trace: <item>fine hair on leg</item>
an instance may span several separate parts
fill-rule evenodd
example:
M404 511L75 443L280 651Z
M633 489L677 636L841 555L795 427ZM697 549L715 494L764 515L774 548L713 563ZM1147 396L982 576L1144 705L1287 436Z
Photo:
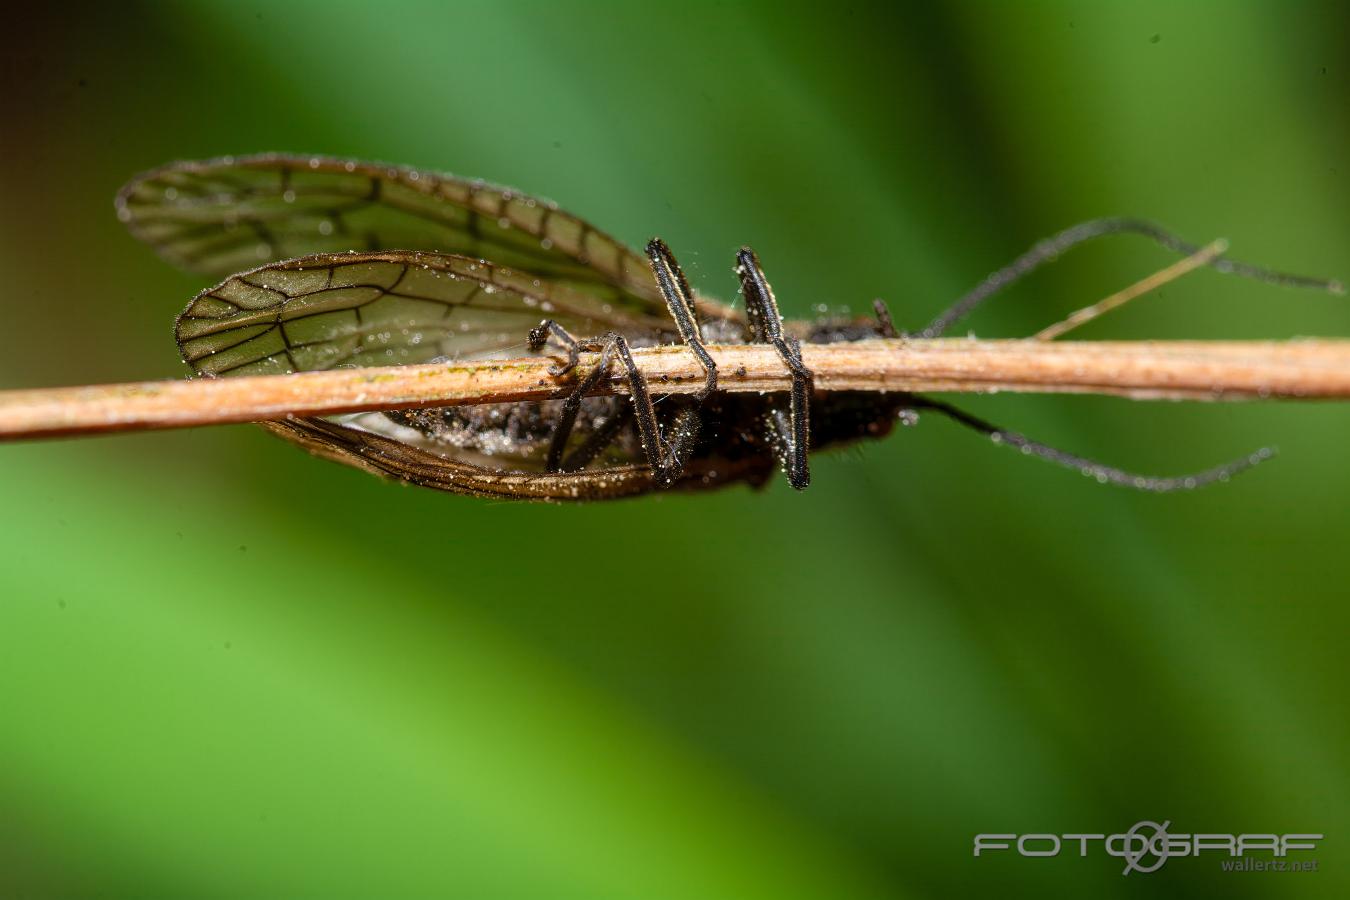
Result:
M701 431L701 422L697 406L683 409L672 418L669 429L673 437L668 442L662 435L647 382L632 356L627 340L618 332L610 332L597 341L577 341L559 326L546 320L536 331L552 332L546 325L554 325L578 351L600 349L600 358L597 364L575 387L564 400L550 445L545 465L545 472L573 471L582 468L611 443L628 418L617 413L565 461L564 453L583 400L608 375L616 357L622 363L629 385L631 417L635 417L641 445L658 487L668 487L680 477Z
M698 322L698 315L688 281L668 247L660 238L653 238L645 247L653 273L682 340L697 357L705 372L705 386L697 396L700 401L717 389L717 367L703 344Z
M814 377L803 363L798 339L784 336L781 317L775 297L754 251L744 246L738 253L736 271L741 281L749 325L749 339L751 343L765 343L773 345L792 376L788 413L785 421L780 407L772 403L768 421L770 441L779 449L789 483L796 489L805 489L810 483L809 460L809 409Z
M567 353L567 362L560 366L556 365L549 368L548 373L556 377L563 375L576 367L582 347L582 342L570 334L558 323L550 319L545 319L528 334L527 345L530 351L536 353L542 350L550 336L562 344Z
M583 443L562 461L559 471L570 472L583 470L598 456L611 446L623 428L632 422L634 417L632 404L621 397L612 397L610 415L587 437Z
M878 333L884 338L896 338L900 336L887 305L883 299L875 298L872 305L877 322Z

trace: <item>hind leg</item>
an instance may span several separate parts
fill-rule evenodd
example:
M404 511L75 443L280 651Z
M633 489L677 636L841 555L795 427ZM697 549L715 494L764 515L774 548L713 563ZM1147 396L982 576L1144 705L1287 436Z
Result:
M740 278L750 324L750 342L773 345L792 375L787 411L783 410L781 403L772 403L767 424L770 442L777 450L789 482L797 490L805 489L810 483L809 459L809 404L813 381L812 373L803 364L798 339L783 334L781 315L771 288L753 251L743 247L737 256L737 273Z

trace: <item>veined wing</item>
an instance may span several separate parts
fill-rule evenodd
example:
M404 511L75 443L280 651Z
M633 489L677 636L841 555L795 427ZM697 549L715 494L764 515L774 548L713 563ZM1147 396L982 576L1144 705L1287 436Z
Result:
M575 307L576 292L490 263L449 254L389 251L376 253L321 254L277 263L236 275L197 296L178 318L176 332L183 358L197 373L217 376L279 374L349 365L368 366L423 363L444 355L495 352L520 344L528 331L544 314L583 334L593 330L586 303ZM615 450L609 466L549 475L538 470L541 459L529 459L507 448L496 460L482 447L399 437L398 417L363 414L340 421L301 419L262 423L272 432L323 457L381 475L445 491L522 499L549 500L603 499L644 493L652 489L650 469L636 462L636 449ZM682 486L705 488L744 479L760 481L767 471L764 458L752 457L736 461L695 460ZM664 316L650 326L668 328Z
M395 250L437 251L484 259L546 281L556 282L611 308L616 319L663 316L665 308L646 259L614 238L547 201L481 182L416 169L331 158L271 154L174 163L137 177L118 194L117 213L133 233L177 266L217 278L274 261L324 252ZM719 303L702 301L707 313L716 316L727 311Z
M320 254L275 263L233 276L197 296L176 320L176 335L184 360L199 374L222 375L282 374L347 366L375 366L425 363L439 357L463 358L500 352L524 344L528 331L546 315L583 336L605 330L613 323L595 303L594 294L483 261L451 254L408 251ZM636 322L653 333L670 329L664 307L657 315Z
M651 469L644 465L626 465L553 474L512 471L476 465L394 440L384 435L318 419L293 419L260 423L271 432L308 450L312 454L381 476L442 491L502 499L548 501L577 501L614 499L650 493L654 488ZM759 486L773 473L764 456L748 456L733 460L694 459L686 469L685 477L676 483L675 490L708 490L743 480Z
M545 315L582 334L595 328L588 315L593 296L482 261L451 254L387 251L374 253L319 254L276 263L233 276L197 296L176 320L176 335L184 360L199 374L218 376L284 374L341 367L417 364L445 356L478 356L523 348L528 331ZM560 400L540 403L344 416L337 421L303 420L270 428L277 434L331 458L369 469L357 457L378 447L389 474L427 483L457 484L469 492L488 492L490 486L512 481L503 472L511 470L524 482L541 473L540 430L546 439ZM519 435L495 425L491 416L506 413L527 418L526 411L549 414ZM566 495L571 483L564 477L555 489ZM631 474L624 479L631 489L643 477ZM421 416L426 428L407 427ZM660 319L647 328L667 326ZM440 441L438 430L452 436Z

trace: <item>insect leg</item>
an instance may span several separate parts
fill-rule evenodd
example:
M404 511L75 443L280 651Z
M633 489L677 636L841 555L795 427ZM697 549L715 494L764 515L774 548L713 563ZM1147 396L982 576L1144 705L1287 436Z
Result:
M563 468L563 451L572 431L584 397L607 375L615 357L621 361L627 374L632 412L636 419L641 444L658 486L668 487L678 479L698 436L701 420L697 406L685 409L675 416L671 423L672 440L668 443L662 436L646 379L637 366L626 339L615 331L604 335L600 360L565 400L551 443L545 466L545 472L557 472ZM593 436L568 459L568 469L582 466L606 445L591 446L592 441L603 440ZM591 342L576 342L581 349L591 346Z
M581 446L568 455L561 465L561 471L580 471L588 465L601 453L612 444L620 431L632 421L634 417L632 404L619 397L615 397L611 415L585 440Z
M663 467L661 471L664 485L668 486L679 478L696 444L702 428L702 413L698 405L689 405L679 410L672 418L667 428L667 432L670 436L663 459Z
M717 389L717 367L704 346L699 329L692 291L685 276L667 245L660 238L653 238L645 247L654 275L682 339L690 348L704 368L706 379L704 388L696 396L700 401Z
M799 341L794 337L787 339L795 362L789 402L788 428L792 438L786 448L785 461L789 483L796 489L801 490L809 486L810 478L808 457L809 443L809 401L813 378L802 362ZM780 430L784 427L780 416L778 416ZM784 348L779 346L780 355Z
M550 319L545 319L529 333L527 343L531 352L539 352L544 346L551 335L567 350L568 360L563 366L551 366L548 371L551 376L562 376L576 367L583 343L574 337L556 322Z
M667 487L674 483L682 473L690 452L695 445L701 426L701 417L698 405L682 409L672 420L670 428L672 440L668 442L662 437L646 380L633 359L626 339L620 334L612 332L605 336L606 344L614 348L627 373L631 402L637 422L640 440L655 480L659 486Z
M608 374L616 348L612 342L607 342L602 349L600 358L596 366L582 379L565 399L551 440L548 454L545 464L545 473L557 473L562 467L562 455L573 428L583 400L588 393ZM579 349L583 342L574 342L573 347Z
M1109 235L1129 233L1139 234L1180 255L1189 256L1196 254L1201 248L1185 241L1150 222L1126 218L1102 218L1077 224L1038 243L1011 263L993 273L931 322L918 336L925 338L937 337L997 292L1044 264L1052 262L1068 249L1092 239ZM1279 272L1231 260L1225 257L1219 257L1207 262L1208 266L1217 271L1276 285L1320 289L1340 293L1345 289L1340 283Z
M771 407L770 420L771 442L781 448L780 453L789 482L796 489L805 489L810 481L808 457L809 443L809 402L813 376L803 363L798 339L783 335L781 315L771 288L753 251L746 246L738 252L736 272L740 278L750 325L750 341L773 345L792 375L788 414L784 416L780 407Z
M883 338L896 338L900 336L895 326L889 310L884 300L878 298L873 300L873 307L878 323L878 330Z
M1274 448L1260 448L1247 456L1198 473L1172 477L1147 476L1132 473L1036 442L1020 434L1003 429L941 401L915 396L912 406L916 408L931 409L999 443L1013 446L1025 453L1080 472L1103 483L1111 483L1147 492L1164 493L1197 488L1219 481L1223 481L1274 456Z

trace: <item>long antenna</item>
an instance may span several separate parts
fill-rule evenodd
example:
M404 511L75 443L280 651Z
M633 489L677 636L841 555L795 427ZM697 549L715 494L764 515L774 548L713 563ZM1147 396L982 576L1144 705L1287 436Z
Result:
M916 398L913 408L931 409L999 443L1018 448L1023 452L1067 468L1072 468L1102 483L1111 483L1147 492L1164 493L1194 489L1227 479L1273 457L1276 451L1269 447L1261 448L1243 457L1203 471L1186 475L1166 477L1142 475L1104 464L1033 440L1019 433L1002 428L944 402L927 398Z
M1053 340L1097 318L1198 268L1210 264L1227 250L1227 241L1218 239L1202 248L1197 252L1162 269L1090 306L1077 310L1061 321L1045 328L1032 337L1038 340Z
M1043 265L1058 259L1064 252L1087 241L1110 235L1132 233L1147 237L1164 248L1185 256L1195 256L1201 248L1182 239L1151 222L1126 218L1103 218L1080 223L1038 243L1011 263L993 273L936 318L916 336L928 338L937 337L996 293ZM1338 294L1346 292L1341 281L1314 278L1281 272L1216 256L1206 264L1217 271L1280 286L1316 289Z

